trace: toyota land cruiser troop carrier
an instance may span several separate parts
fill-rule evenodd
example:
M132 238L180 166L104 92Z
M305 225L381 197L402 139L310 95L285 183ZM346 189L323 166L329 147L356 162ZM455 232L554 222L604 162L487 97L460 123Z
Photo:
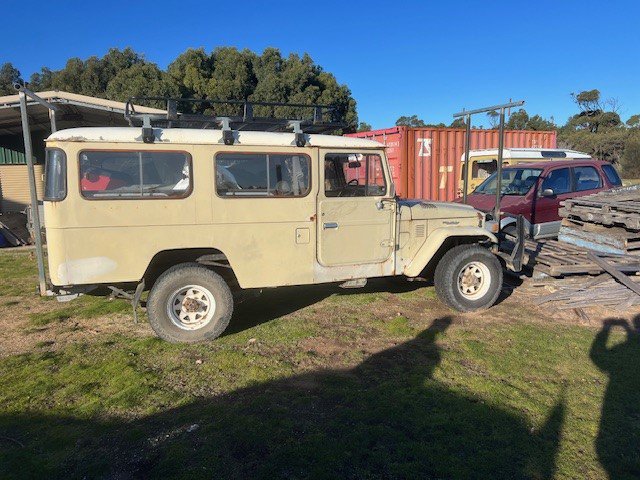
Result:
M467 205L422 201L403 201L396 198L383 145L370 140L318 134L177 128L91 127L58 131L48 138L44 203L50 282L60 293L82 292L101 285L121 292L134 291L136 299L148 288L147 312L151 326L160 337L171 342L192 342L215 338L223 332L232 318L234 290L345 281L345 286L363 286L369 277L433 277L437 294L447 305L464 312L490 307L497 299L502 286L502 265L490 249L498 239L484 227L484 214Z

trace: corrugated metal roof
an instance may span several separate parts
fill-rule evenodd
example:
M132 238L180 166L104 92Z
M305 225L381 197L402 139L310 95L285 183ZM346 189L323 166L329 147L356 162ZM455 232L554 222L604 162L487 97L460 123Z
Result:
M142 128L128 127L90 127L88 128L75 128L59 131L49 136L47 141L96 142L113 143L142 143ZM221 130L207 129L162 129L154 128L157 144L224 144ZM291 133L284 133L249 131L233 131L237 145L274 146L295 146L295 135ZM372 140L340 136L313 134L307 136L309 145L319 147L342 148L385 148L382 144Z
M82 126L102 126L106 125L123 126L128 124L123 116L126 103L61 91L46 91L35 93L47 102L57 105L60 110L56 115L58 129ZM19 104L19 94L0 96L0 135L20 135L22 131ZM48 108L32 101L27 101L31 131L41 131L48 132L50 128ZM139 113L166 113L166 111L158 109L136 105L135 110Z

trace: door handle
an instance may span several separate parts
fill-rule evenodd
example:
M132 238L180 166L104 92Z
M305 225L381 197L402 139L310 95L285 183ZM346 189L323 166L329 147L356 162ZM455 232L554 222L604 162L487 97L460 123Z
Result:
M337 229L338 227L338 223L336 222L329 222L327 223L323 223L323 229Z

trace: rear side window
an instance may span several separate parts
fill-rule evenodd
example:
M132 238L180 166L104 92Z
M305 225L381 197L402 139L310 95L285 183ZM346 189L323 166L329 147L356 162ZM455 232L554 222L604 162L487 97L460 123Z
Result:
M589 166L579 166L574 168L575 185L576 185L575 191L583 191L595 189L602 187L602 181L595 167Z
M621 186L622 182L615 168L611 165L602 165L602 169L606 176L609 183L615 186Z
M118 151L85 151L80 153L80 185L82 196L90 199L181 198L186 197L191 192L192 178L191 159L189 155L183 152Z
M569 168L562 168L560 169L552 170L547 176L542 184L541 191L548 189L553 190L554 194L558 195L571 192L571 177Z
M219 196L228 197L299 197L306 196L310 190L310 159L307 155L291 154L274 154L252 153L248 154L222 153L215 156L216 184L216 191Z
M66 172L66 154L61 149L48 149L46 152L45 179L45 185L44 200L49 201L62 201L66 196L67 191Z

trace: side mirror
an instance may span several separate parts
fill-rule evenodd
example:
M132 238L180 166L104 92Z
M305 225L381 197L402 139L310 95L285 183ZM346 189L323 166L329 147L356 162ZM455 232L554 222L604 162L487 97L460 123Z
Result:
M393 182L391 182L389 186L389 196L393 198L396 196L396 191L395 186Z
M544 197L553 197L555 194L553 190L554 189L546 188L541 192L541 196Z

